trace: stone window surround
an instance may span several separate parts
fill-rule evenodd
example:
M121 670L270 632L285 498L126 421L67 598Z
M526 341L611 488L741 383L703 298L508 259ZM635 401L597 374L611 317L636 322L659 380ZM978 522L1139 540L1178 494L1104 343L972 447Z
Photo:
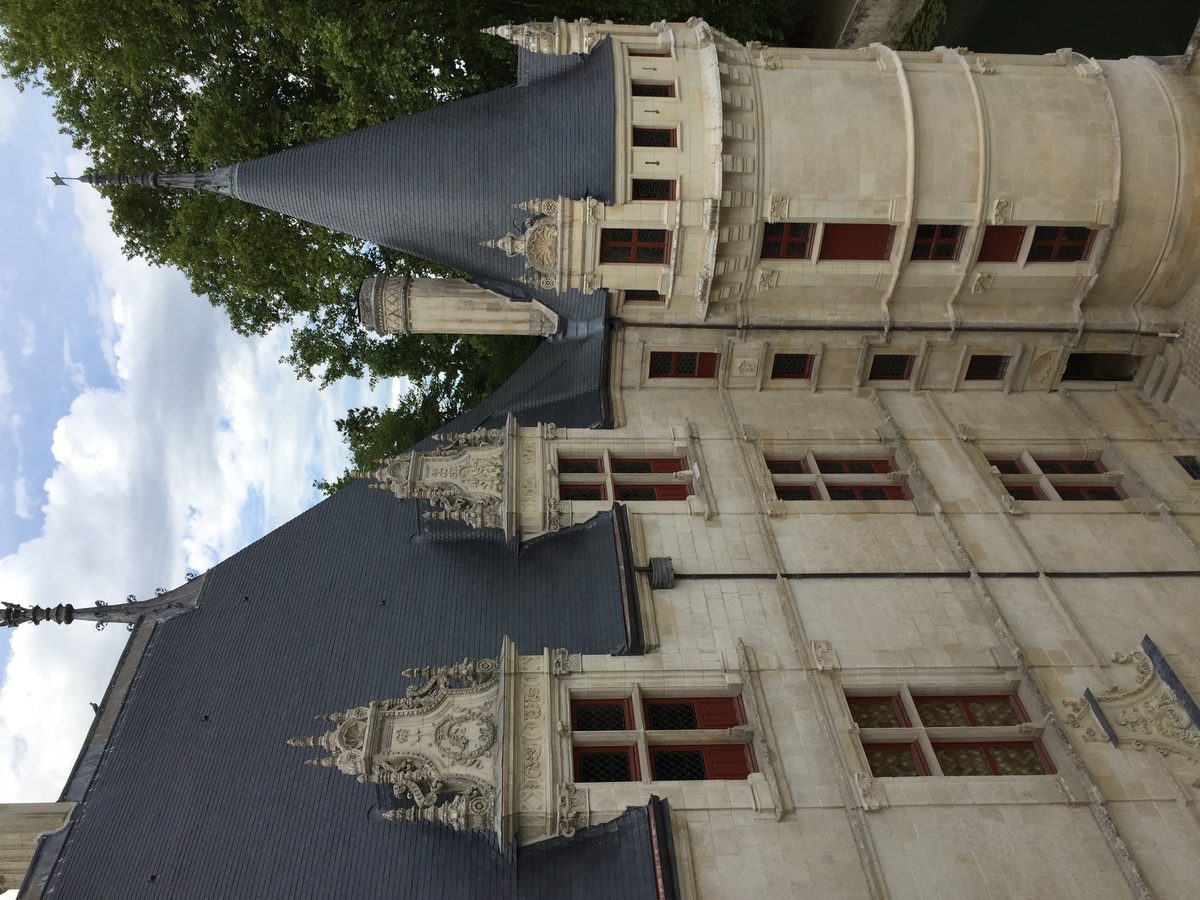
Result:
M952 390L975 390L1012 392L1023 378L1022 368L1027 356L1024 344L1016 343L1009 346L979 345L966 344L962 348L955 373ZM1007 356L1007 363L1002 379L967 379L967 373L972 357L978 355Z
M549 475L548 496L554 498L560 497L559 458L602 458L604 473L576 477L606 485L608 499L599 501L558 501L558 506L567 524L583 522L598 513L613 508L613 486L612 457L637 459L675 456L687 460L687 468L669 475L618 475L617 480L629 483L642 479L661 482L667 479L689 483L692 493L683 501L623 501L631 513L671 514L678 512L710 518L718 513L708 488L707 468L694 426L686 422L681 426L672 426L670 439L659 440L630 438L588 439L568 438L556 440L549 453L548 464Z
M1125 477L1122 460L1100 448L1097 442L1015 442L981 441L974 445L980 454L982 467L990 474L998 496L1011 508L1018 512L1045 511L1083 513L1142 512L1143 504L1138 501L1139 490L1135 479ZM1019 459L1029 476L1007 476L1021 478L1041 476L1038 485L1047 499L1034 501L1012 499L1004 486L1003 476L994 470L990 459ZM1059 500L1053 488L1053 482L1089 484L1103 484L1117 486L1126 495L1122 500L1071 501ZM1091 459L1101 462L1107 471L1096 475L1043 475L1034 457L1044 460L1060 459L1067 460Z
M1043 725L1029 721L1013 726L934 727L923 724L913 695L922 697L1013 696L1024 711L1018 692L1019 685L1009 681L978 684L941 683L932 685L909 682L893 682L868 686L860 685L844 688L843 712L849 718L858 749L857 762L872 777L863 746L873 743L902 744L917 744L928 771L916 777L952 777L975 778L987 776L944 776L934 750L934 743L1031 743L1037 745L1040 755L1049 765L1045 774L1004 777L1041 778L1058 773L1040 740L1044 730ZM853 718L847 698L857 696L880 697L890 696L897 697L908 721L908 725L892 728L860 728ZM870 732L868 740L863 740L864 732Z
M759 443L760 453L754 455L757 461L752 468L769 516L779 516L834 513L860 514L864 512L904 514L916 514L920 511L914 499L894 500L820 500L784 501L776 499L774 477L767 465L767 459L807 459L812 474L795 478L814 485L826 477L819 474L816 463L820 459L896 459L897 448L889 442L876 440L872 442L822 441L788 441L764 440ZM897 470L883 475L835 476L860 483L877 480L880 484L905 484L909 474L896 462Z
M691 345L649 343L641 342L642 355L638 388L693 388L708 389L722 382L726 378L730 354L725 352L725 345L712 343ZM679 377L650 377L651 354L657 352L678 353L683 352L710 353L719 355L715 378Z
M592 823L602 822L623 812L628 806L643 805L651 793L667 798L675 809L749 809L779 813L773 783L779 776L768 756L761 731L770 724L758 722L759 710L752 681L757 676L749 671L730 670L720 654L688 652L679 669L664 667L662 657L639 658L583 656L579 670L554 679L551 699L558 724L558 772L573 773L575 745L580 741L591 743L585 732L571 732L571 698L588 699L632 698L635 710L643 697L669 697L740 696L745 706L747 724L728 730L713 730L710 735L693 732L689 733L700 738L692 743L750 743L758 768L746 780L666 782L649 782L648 754L640 760L643 779L629 782L575 784L575 789L588 792ZM621 745L603 738L614 733L596 732L598 744ZM645 745L640 743L638 753L641 758Z
M763 460L770 473L770 463L774 460L802 461L809 471L795 474L771 473L772 490L777 502L792 503L836 503L893 502L906 504L911 511L911 497L898 497L869 501L839 499L835 500L830 497L831 490L839 487L899 489L908 494L906 474L896 465L893 454L876 452L870 455L858 451L846 454L824 452L816 454L809 448L802 454L785 456L775 453L764 455ZM846 473L825 473L821 471L821 463L825 461L851 461L858 459L875 462L888 461L892 467L890 471L882 472L850 474ZM817 496L810 500L785 500L778 497L778 487L810 487Z
M997 777L962 776L874 778L870 770L858 736L859 729L851 715L846 696L881 696L900 692L902 683L910 695L1014 695L1027 710L1036 708L1033 698L1012 669L973 667L920 667L906 670L904 682L898 681L896 668L844 669L834 666L827 696L847 726L838 730L862 808L870 812L896 805L972 805L980 803L1020 804L1077 804L1083 789L1067 769L1060 768L1056 774ZM1018 740L1038 739L1052 763L1068 751L1060 745L1053 729L1045 729L1045 722L1032 722L1009 728L1001 737L1016 736ZM981 736L987 729L971 729Z

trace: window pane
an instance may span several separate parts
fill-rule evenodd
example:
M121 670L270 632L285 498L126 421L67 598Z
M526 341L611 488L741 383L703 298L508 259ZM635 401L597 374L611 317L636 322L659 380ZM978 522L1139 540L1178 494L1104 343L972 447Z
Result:
M953 261L957 259L964 229L958 225L925 225L917 225L915 242L910 255L911 260Z
M707 772L703 753L699 750L652 750L651 755L655 781L664 781L707 780Z
M675 85L672 83L639 82L635 81L631 83L631 95L637 97L675 97Z
M651 355L649 373L651 377L663 377L670 376L673 370L675 354L664 352L652 352Z
M601 460L593 458L587 459L558 457L558 465L560 474L592 474L601 472Z
M965 375L965 380L999 380L1003 378L1007 369L1008 357L1000 355L978 354L971 356Z
M872 774L877 777L910 777L925 774L918 760L918 749L911 745L864 744L863 748Z
M601 702L573 701L572 708L574 719L573 728L577 731L621 731L632 727L628 720L626 703L623 701Z
M767 258L805 259L810 255L812 223L767 223L764 227L764 239L760 257Z
M1070 353L1062 378L1065 381L1087 380L1100 381L1132 381L1138 371L1142 357L1130 354L1114 353L1080 353Z
M646 727L651 730L697 730L699 726L695 705L691 703L667 702L657 702L649 701L645 703Z
M1030 485L1028 486L1005 486L1010 497L1017 500L1036 501L1044 500L1045 496L1039 488Z
M1176 461L1180 464L1188 475L1194 480L1200 480L1200 457L1194 456L1185 456L1181 455L1175 457Z
M812 356L808 354L799 354L777 353L773 358L771 378L791 378L806 379L810 377L812 362Z
M1026 230L1025 226L1004 226L988 225L985 230L983 240L977 258L981 262L1013 262L1017 261L1024 239Z
M775 485L775 491L777 499L787 501L808 501L817 500L818 498L815 488L808 486L789 486Z
M988 458L989 464L997 469L1000 474L1026 474L1026 469L1019 459L1002 459Z
M767 465L770 472L774 474L782 474L787 475L808 473L808 466L806 461L802 459L777 459L775 460L767 460Z
M604 485L590 485L560 484L560 499L567 500L600 501L606 499Z
M869 376L870 380L904 380L909 379L914 358L912 355L890 354L877 354L872 358Z
M632 132L632 145L643 147L676 147L676 129L662 129L633 127Z
M1047 769L1032 743L1024 745L993 745L987 749L998 775L1039 775L1048 774Z
M628 290L624 292L624 300L629 301L659 302L664 299L662 294L657 291L645 290Z
M978 746L944 745L934 744L934 752L945 776L983 776L992 774L990 766L982 748Z
M959 700L947 698L914 698L915 703L922 723L925 727L970 727L971 723L965 710Z
M675 198L675 184L674 180L638 179L634 178L632 184L632 200L670 200Z
M905 727L909 724L903 716L896 697L877 698L873 697L848 697L847 700L853 720L862 728L888 728Z
M625 748L617 750L578 750L576 756L576 781L583 783L612 782L627 782L633 780L633 768L631 764L632 748Z
M989 698L968 699L967 706L975 725L980 727L997 726L1013 726L1021 724L1023 719L1014 707L1011 699L1007 697Z

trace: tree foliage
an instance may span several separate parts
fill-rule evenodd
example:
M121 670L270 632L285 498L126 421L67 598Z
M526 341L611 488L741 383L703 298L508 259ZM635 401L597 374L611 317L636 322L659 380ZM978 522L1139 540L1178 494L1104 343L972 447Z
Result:
M491 24L583 16L620 21L678 20L699 14L740 39L796 38L800 6L763 0L603 0L590 4L544 0L273 0L0 0L0 65L20 85L41 87L54 98L57 117L77 147L91 154L97 171L124 172L204 170L368 125L510 83L515 75L515 48L478 31ZM424 262L216 195L108 188L115 228L128 253L182 269L195 291L227 311L232 327L244 334L263 334L283 323L293 324L292 351L284 358L303 376L326 384L345 376L408 376L425 394L398 416L431 422L434 408L447 417L474 403L532 349L532 342L425 336L375 338L357 325L356 292L362 277L379 272L447 274ZM358 413L342 429L350 438L396 417Z

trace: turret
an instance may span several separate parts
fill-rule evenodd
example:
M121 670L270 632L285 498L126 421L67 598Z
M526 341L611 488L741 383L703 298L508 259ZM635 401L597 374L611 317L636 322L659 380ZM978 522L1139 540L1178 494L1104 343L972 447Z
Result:
M423 278L383 275L364 279L359 296L359 318L364 326L380 335L429 333L462 334L552 335L558 330L559 319L556 314L538 301L516 301L461 279Z

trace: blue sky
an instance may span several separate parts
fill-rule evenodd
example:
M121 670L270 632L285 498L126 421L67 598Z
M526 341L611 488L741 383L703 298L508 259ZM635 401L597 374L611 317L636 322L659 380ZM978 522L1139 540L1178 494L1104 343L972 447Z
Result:
M189 291L182 274L123 257L102 198L86 186L55 188L45 176L80 173L89 163L58 131L47 98L0 80L0 457L0 599L23 604L118 602L131 593L141 598L182 583L188 570L202 571L320 500L311 481L340 474L347 460L332 421L353 406L391 403L401 385L342 381L322 393L277 361L287 348L286 330L254 340L233 334L223 313ZM0 803L56 799L92 718L89 701L99 701L126 636L121 627L99 632L75 626L25 625L0 637Z

